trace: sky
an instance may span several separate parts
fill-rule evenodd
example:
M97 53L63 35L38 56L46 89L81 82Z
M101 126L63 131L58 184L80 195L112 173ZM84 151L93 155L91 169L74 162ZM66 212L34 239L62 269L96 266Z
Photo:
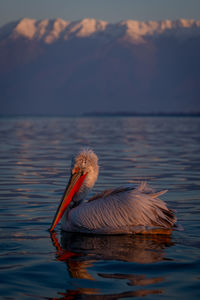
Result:
M60 18L71 21L79 20L83 18L92 18L105 20L113 23L128 19L134 19L142 21L169 19L174 20L182 18L200 20L200 0L0 0L0 26L12 21L25 17L37 19L53 18Z

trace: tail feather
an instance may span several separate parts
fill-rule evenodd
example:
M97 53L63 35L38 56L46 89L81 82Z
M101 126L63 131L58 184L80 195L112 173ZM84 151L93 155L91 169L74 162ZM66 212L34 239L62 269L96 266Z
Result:
M172 228L174 224L176 221L176 217L173 211L173 210L167 208L165 202L158 198L160 196L166 193L169 190L164 190L155 193L151 187L145 182L142 182L136 190L140 192L141 193L145 194L142 199L143 199L143 203L142 201L138 202L141 204L144 204L143 216L147 215L146 216L148 220L149 219L151 224L157 227L168 228ZM141 199L141 195L139 195L140 200Z
M142 182L137 188L137 189L139 192L147 194L153 198L156 198L160 196L161 195L165 194L165 193L169 191L167 190L163 190L159 192L157 192L155 193L153 189L145 182Z
M162 190L162 191L155 193L150 194L150 195L152 198L156 198L160 196L161 195L166 194L164 193L168 192L168 190Z

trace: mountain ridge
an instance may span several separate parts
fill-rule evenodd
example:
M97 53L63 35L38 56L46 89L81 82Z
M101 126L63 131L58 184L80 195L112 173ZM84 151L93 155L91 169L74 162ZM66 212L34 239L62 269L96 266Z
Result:
M124 20L117 23L110 23L106 21L89 18L86 18L79 21L69 21L58 18L56 19L47 19L39 20L28 18L23 18L18 21L9 23L0 28L0 39L6 35L11 39L15 39L22 37L32 40L42 41L47 44L53 43L60 39L67 40L73 37L80 38L95 36L96 38L100 36L109 38L113 36L120 38L124 36L132 42L142 42L142 37L149 36L154 36L169 33L173 35L180 36L186 35L189 36L200 36L200 21L191 19L181 19L173 21L169 20L153 21Z

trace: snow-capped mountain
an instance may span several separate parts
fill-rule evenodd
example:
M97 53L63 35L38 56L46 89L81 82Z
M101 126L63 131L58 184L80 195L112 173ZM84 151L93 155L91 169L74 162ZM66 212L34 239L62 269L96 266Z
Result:
M32 40L42 41L45 43L50 44L60 40L64 41L74 37L79 38L91 37L96 38L104 38L109 39L114 37L117 38L126 38L131 42L142 42L146 36L153 36L155 37L162 34L169 35L173 35L177 37L181 37L200 36L200 21L182 19L175 21L166 20L157 22L155 21L144 22L133 20L128 20L113 24L104 21L92 19L84 19L80 21L71 22L60 19L50 20L47 19L39 21L25 18L17 22L10 23L0 29L0 38L7 36L7 37L15 39L22 37Z
M85 19L75 22L71 22L60 19L48 20L24 19L7 24L0 29L0 89L1 113L69 113L93 111L140 111L144 112L153 111L181 111L186 112L200 110L200 21L182 19L175 21L165 20L157 22L153 21L143 22L132 20L128 20L113 24L104 21L92 19Z

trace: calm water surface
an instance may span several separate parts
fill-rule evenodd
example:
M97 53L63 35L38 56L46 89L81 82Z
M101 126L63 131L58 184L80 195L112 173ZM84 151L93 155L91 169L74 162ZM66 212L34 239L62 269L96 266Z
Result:
M1 214L0 245L0 294L3 299L130 299L134 298L157 299L200 299L200 118L138 118L44 118L0 118L0 138L1 142L0 155ZM170 191L162 197L171 208L175 209L179 221L185 231L174 231L171 237L152 236L94 236L61 232L59 224L55 234L49 235L48 229L68 179L71 155L84 145L91 146L99 156L100 168L100 176L93 192L131 182L136 184L145 180L157 190L166 188Z

